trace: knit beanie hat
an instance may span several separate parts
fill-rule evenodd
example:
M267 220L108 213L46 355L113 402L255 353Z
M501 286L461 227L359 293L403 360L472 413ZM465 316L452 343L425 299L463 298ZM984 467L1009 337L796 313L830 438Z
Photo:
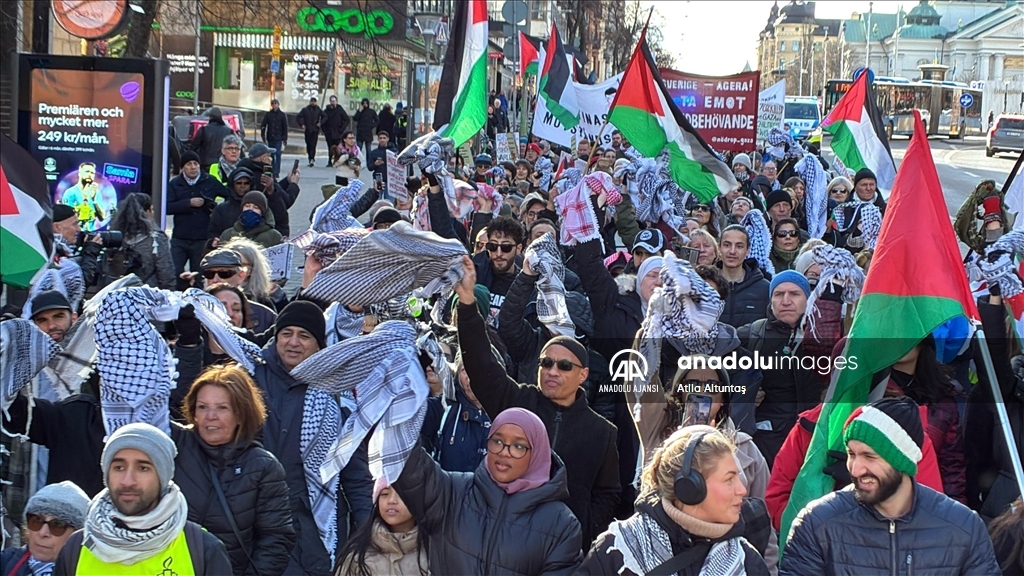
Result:
M577 363L584 367L588 367L589 360L589 356L585 347L572 337L561 335L547 341L541 352L542 358L548 348L556 345L561 346L569 350L571 354L577 358Z
M748 170L752 170L752 164L749 156L743 153L740 153L733 157L732 166L733 168L737 165L741 165L745 166Z
M125 425L117 429L108 439L101 456L104 484L107 485L108 474L113 459L118 452L125 449L135 449L147 455L155 467L162 488L166 488L174 476L177 451L175 444L168 435L159 429L149 424L137 422Z
M196 162L197 164L201 164L199 155L194 151L190 150L185 152L180 155L180 165L183 167L188 163L192 161Z
M58 483L45 486L34 494L28 501L24 510L25 515L34 514L40 516L51 516L56 519L64 522L76 529L84 527L86 517L90 502L89 498L84 491L72 482L68 481Z
M806 276L807 270L814 264L813 257L814 257L813 250L807 250L799 255L794 262L794 270Z
M310 301L293 301L284 307L277 317L275 324L275 338L283 328L294 326L306 330L316 339L321 350L326 348L326 323L323 311Z
M242 207L249 203L256 205L260 210L262 215L265 217L269 214L267 197L262 192L256 191L250 191L243 196L241 203Z
M921 460L924 432L918 406L912 399L905 397L884 398L855 410L846 422L844 432L844 443L854 440L862 442L870 447L897 471L912 476L917 474L917 464Z
M854 186L856 186L859 181L866 179L877 180L875 175L873 171L866 167L857 171L854 178Z
M793 283L800 287L804 294L809 297L811 292L809 282L803 274L794 270L786 270L775 275L770 283L769 296L774 292L775 288L784 283Z
M62 204L55 204L53 207L53 222L61 222L77 215L77 213L73 207ZM73 240L72 238L67 240Z
M786 202L792 207L793 203L792 198L788 192L782 189L771 192L766 199L766 210L770 210L776 204Z

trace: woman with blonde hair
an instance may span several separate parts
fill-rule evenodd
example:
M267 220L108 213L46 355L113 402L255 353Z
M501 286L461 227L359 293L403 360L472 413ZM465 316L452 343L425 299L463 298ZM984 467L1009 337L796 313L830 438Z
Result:
M713 266L719 259L720 255L719 253L718 242L711 233L703 229L698 229L690 232L689 237L689 247L699 250L698 260L695 265L704 265Z
M278 311L288 303L287 296L282 288L269 278L270 266L262 251L262 247L251 240L243 238L234 238L222 247L240 253L243 261L243 266L247 267L248 273L242 287L249 300L267 307L272 311Z
M768 521L763 502L743 498L746 494L734 453L735 445L721 432L709 426L688 426L675 431L655 453L643 472L636 513L628 519L612 523L607 531L598 538L576 574L617 574L627 576L639 576L651 573L709 575L769 575L769 569L757 550L767 546L770 530L759 529L757 538L750 532L754 527Z
M188 426L172 423L171 436L177 447L174 481L180 488L188 504L188 519L200 525L223 542L235 574L281 575L286 569L296 538L293 526L284 469L277 459L255 440L266 419L266 407L261 393L247 372L236 365L210 367L194 381L185 397L182 408Z

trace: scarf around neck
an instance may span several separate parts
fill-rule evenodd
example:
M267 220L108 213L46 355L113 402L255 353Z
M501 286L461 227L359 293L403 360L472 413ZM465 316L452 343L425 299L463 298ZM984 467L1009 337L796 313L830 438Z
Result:
M773 245L772 250L773 254L791 267L799 253L800 249L799 247L793 250L785 250Z
M174 482L169 482L167 488L154 509L141 516L124 516L114 507L109 489L105 489L94 498L89 508L84 529L83 545L101 561L110 564L134 565L152 557L168 547L180 534L187 520L188 505L183 494Z

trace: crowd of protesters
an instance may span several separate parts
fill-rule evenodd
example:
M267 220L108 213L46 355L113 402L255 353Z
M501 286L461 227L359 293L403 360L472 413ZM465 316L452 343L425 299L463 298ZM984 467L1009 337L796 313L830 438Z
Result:
M887 207L873 173L832 166L798 143L727 158L739 185L710 201L651 202L669 182L661 159L643 158L617 130L605 147L584 140L567 153L537 138L523 138L514 162L500 162L486 153L464 160L433 136L414 142L399 156L417 168L406 183L411 201L390 200L380 187L363 185L364 171L380 174L398 122L389 107L376 113L365 100L351 118L333 97L324 110L313 100L298 116L313 167L319 131L325 134L336 176L313 215L288 213L299 193L299 173L278 176L288 126L275 103L262 128L263 140L248 149L231 133L181 156L181 170L168 184L169 239L154 223L149 197L131 194L119 208L112 228L123 233L122 248L79 236L73 213L55 206L53 229L61 255L19 311L5 317L5 361L16 347L23 369L3 371L3 429L13 437L3 499L11 527L0 575L145 574L557 574L864 574L868 573L1017 574L1024 572L1024 516L985 375L973 367L977 348L950 326L919 341L907 355L872 378L879 396L854 412L844 428L845 453L829 454L836 491L806 506L781 543L782 515L802 467L832 374L813 361L735 368L683 367L712 356L826 358L840 356ZM997 282L978 302L1016 439L1024 437L1024 362L1009 343L1006 313ZM306 255L299 288L272 281L262 250L290 241ZM625 350L646 359L643 383L622 376L612 360ZM507 104L493 100L484 132L508 132ZM802 155L815 156L815 182L795 170ZM707 390L709 411L695 415L697 389ZM441 276L440 293L413 291L421 287ZM119 269L105 264L116 251L126 252ZM415 425L413 439L385 435Z

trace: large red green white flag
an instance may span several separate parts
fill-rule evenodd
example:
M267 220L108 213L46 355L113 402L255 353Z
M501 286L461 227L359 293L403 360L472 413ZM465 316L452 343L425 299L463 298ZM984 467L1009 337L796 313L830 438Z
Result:
M543 98L548 111L559 121L564 128L571 129L578 125L580 110L573 84L573 72L572 61L562 42L556 26L552 24L551 33L548 41L538 85L538 97Z
M846 167L856 172L863 168L869 168L875 174L877 187L887 192L892 189L896 175L896 170L884 128L881 115L875 100L875 94L868 82L868 74L865 72L856 79L850 89L836 105L822 122L822 128L833 135L830 147Z
M536 76L539 70L540 50L540 44L538 40L520 31L518 32L519 38L520 64L520 76L532 75Z
M47 265L53 244L52 213L48 182L41 166L21 146L3 134L0 152L0 282L16 287L27 288L38 271Z
M666 147L670 154L669 168L673 179L682 189L690 191L704 203L739 186L730 168L705 142L673 102L661 77L646 39L645 28L623 76L614 100L611 105L608 120L644 157L656 158Z
M828 450L845 452L842 436L844 424L855 409L867 403L873 375L891 366L940 325L955 317L979 318L960 254L920 115L915 110L915 130L895 180L873 257L843 355L850 367L838 371L827 394L802 467L796 480L782 520L780 546L784 546L792 521L808 503L834 490L835 479L822 471L830 463Z
M456 1L454 24L445 58L438 92L433 124L433 128L443 136L454 139L456 148L477 134L486 122L488 101L487 80L487 61L488 27L487 4L485 0Z

